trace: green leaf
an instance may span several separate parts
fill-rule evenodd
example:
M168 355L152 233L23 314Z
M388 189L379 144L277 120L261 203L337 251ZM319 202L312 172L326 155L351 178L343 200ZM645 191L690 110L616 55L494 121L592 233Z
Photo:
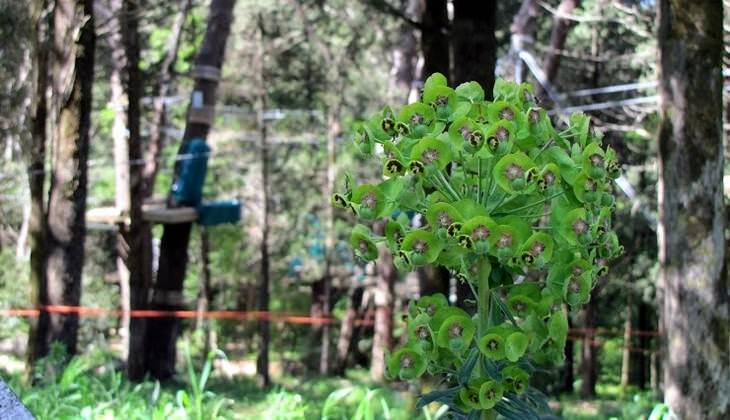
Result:
M472 81L463 83L455 89L456 94L461 98L465 99L473 103L483 101L485 96L483 88L476 82Z

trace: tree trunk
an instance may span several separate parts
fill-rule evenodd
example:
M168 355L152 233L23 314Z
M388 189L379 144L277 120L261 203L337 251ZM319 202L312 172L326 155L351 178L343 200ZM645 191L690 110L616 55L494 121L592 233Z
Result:
M311 372L319 372L322 346L322 325L315 323L311 325L309 332L309 345L304 357L307 370ZM309 317L318 318L323 317L324 295L323 291L324 287L324 278L311 282L310 287L311 292Z
M386 352L392 347L393 332L394 284L398 277L398 273L394 266L392 256L386 248L381 248L377 265L376 283L374 293L375 310L374 331L372 350L372 356L370 373L371 377L374 381L382 381L385 373L385 358Z
M141 223L141 210L132 211L133 204L140 208L142 198L139 194L140 165L130 166L130 161L141 158L140 111L141 83L138 64L139 60L138 17L137 0L110 0L108 17L112 22L112 30L107 38L112 54L112 66L110 78L111 102L116 112L112 129L115 175L115 204L122 214L131 217L134 213L136 217L135 224ZM130 236L131 227L124 223L119 225L117 240L117 270L119 279L122 316L120 332L123 351L122 359L126 361L129 349L130 303L130 283L139 284L139 278L131 282L132 270L137 278L140 274L138 266L140 248L134 238ZM133 203L132 190L138 192Z
M151 305L152 309L172 310L181 308L183 285L188 257L187 251L192 223L165 224L162 236L157 276ZM175 372L175 347L180 322L175 318L150 318L147 323L146 335L148 351L147 361L150 372L155 378L163 380L171 377ZM196 62L196 66L207 66L220 70L223 64L225 45L230 31L235 0L213 0L210 5L207 29ZM218 79L197 76L194 85L194 97L202 96L202 105L206 107L215 107ZM189 141L197 138L206 139L210 128L209 123L188 119L183 137L182 152ZM193 102L187 111L190 118L192 106ZM178 161L175 173L177 178L179 165Z
M477 81L483 87L487 100L492 98L495 76L496 52L495 24L496 2L490 1L454 0L454 14L452 28L452 44L454 61L453 66L453 81L455 86L468 81Z
M650 376L650 352L652 348L651 342L653 338L647 334L655 328L652 322L651 315L653 309L647 304L643 302L639 302L637 306L638 311L636 324L637 330L641 333L633 341L639 343L638 347L642 351L635 351L631 353L631 357L629 373L629 384L636 386L640 389L645 389Z
M94 73L94 54L95 40L93 10L93 0L57 0L54 10L52 86L56 124L52 139L51 175L47 217L46 247L46 278L39 294L39 305L63 305L78 306L81 296L81 280L84 255L85 221L87 186L87 168L92 88ZM34 359L46 356L52 342L59 342L70 356L76 353L79 318L77 314L63 314L41 311L35 332Z
M30 143L26 153L31 206L29 226L30 250L30 301L37 305L47 301L45 269L45 243L46 221L44 190L46 150L47 91L48 87L48 57L50 49L50 15L46 12L49 0L37 0L32 3L32 16L35 27L32 48L33 63L31 116L30 121ZM27 373L29 373L38 355L44 355L48 351L43 339L48 332L39 330L38 318L29 318L30 328L27 356Z
M414 81L417 76L416 72L418 63L418 44L417 31L409 24L405 22L399 22L399 30L398 39L392 51L392 65L390 75L390 87L389 85L390 96L395 103L407 103L412 96L414 100L418 100L417 95L411 95L414 85ZM401 9L405 15L414 20L421 14L422 4L421 0L401 0Z
M422 14L422 21L424 28L421 34L421 48L424 60L421 77L422 81L435 72L439 72L448 77L450 73L450 51L449 40L447 34L449 27L449 20L446 0L425 0L425 5Z
M630 295L628 295L626 301L626 311L624 323L623 345L622 356L622 362L620 383L622 387L626 387L630 384L631 360L631 352L633 331L632 328L632 322L633 302Z
M337 375L344 375L355 335L356 323L362 302L364 289L361 287L354 287L350 292L348 306L343 320L340 326L340 332L337 347L337 358L336 366L334 370Z
M581 398L592 398L596 396L595 387L597 382L598 366L598 353L599 347L595 345L595 337L596 320L595 301L597 297L596 289L591 294L591 303L586 305L583 310L583 320L584 338L581 350L581 376L582 380L580 392Z
M726 214L723 199L723 105L722 101L723 3L715 0L660 0L658 13L659 31L660 86L659 169L658 195L659 207L658 241L659 247L662 328L666 336L664 341L664 400L679 418L730 418L730 365L728 357L730 346L728 280L725 263L726 256L724 231Z
M537 0L523 0L520 8L514 19L510 29L512 34L510 50L506 62L504 74L520 84L524 78L524 67L521 58L517 55L534 41L535 33L537 29L537 24L536 19L539 13L539 5Z
M267 125L264 116L267 105L267 94L265 80L265 53L263 37L263 18L259 17L259 25L256 62L258 73L258 123L260 132L261 174L262 184L261 189L262 225L262 232L260 248L261 263L260 268L261 272L258 287L258 311L269 312L270 294L270 266L268 244L270 226L269 225L269 151ZM270 326L268 320L262 319L259 323L259 353L257 359L257 380L260 387L268 387L270 383L269 358Z
M550 49L543 60L542 67L548 82L551 83L555 80L561 60L561 50L563 50L567 36L572 25L572 21L564 16L572 13L574 9L580 5L580 0L562 0L557 10L558 14L554 18L550 41ZM536 94L540 95L545 92L545 88L539 84L536 87Z
M153 280L153 237L151 224L136 221L140 220L138 213L140 204L153 195L155 182L159 166L159 160L164 144L163 130L166 123L166 111L165 100L172 88L173 69L180 43L182 31L192 0L185 0L175 18L166 49L167 53L163 61L158 79L158 87L155 100L149 140L147 147L144 166L135 166L130 169L135 173L138 168L142 168L140 191L132 190L132 214L130 214L131 223L129 231L129 242L139 244L136 248L138 257L139 277L133 275L130 281L130 306L132 310L144 310L149 308L149 294ZM142 380L149 369L146 364L147 347L145 347L147 318L132 318L130 322L130 334L127 364L127 376L133 380Z
M574 383L575 379L574 372L574 340L569 337L566 342L564 351L565 357L565 362L560 372L561 374L562 382L561 391L566 393L573 394L574 390ZM569 329L573 327L572 317L568 316L568 325Z

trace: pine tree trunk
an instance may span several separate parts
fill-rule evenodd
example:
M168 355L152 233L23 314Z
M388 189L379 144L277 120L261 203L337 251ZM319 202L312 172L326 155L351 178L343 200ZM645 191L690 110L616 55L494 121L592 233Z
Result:
M658 193L659 203L658 243L659 247L662 329L665 335L663 360L665 402L681 418L700 418L717 419L730 417L730 345L728 281L726 270L726 243L724 234L726 218L723 194L723 106L722 101L723 3L716 0L660 0L658 9L660 76L660 115L658 163L659 173Z
M37 0L32 3L32 16L35 26L33 41L33 65L32 96L30 126L30 143L27 151L28 173L31 207L29 226L30 250L30 272L31 302L37 305L46 300L45 263L45 238L46 226L44 188L45 177L47 104L46 95L48 87L48 62L50 47L50 17L46 12L49 0ZM29 318L30 328L27 356L28 374L33 366L37 356L46 354L48 350L43 340L48 332L39 330L38 318Z
M630 295L628 295L626 301L626 311L624 323L623 348L622 353L622 362L620 383L622 387L626 387L630 384L631 360L632 334L633 332L632 327L632 323L633 301Z
M157 277L150 306L154 309L169 310L181 309L183 285L188 258L187 250L192 224L188 223L165 224L161 243ZM148 350L147 362L149 371L155 378L163 380L170 378L175 372L176 343L180 322L175 318L150 318L147 323L146 337ZM221 70L225 48L233 17L233 7L236 0L213 0L210 5L207 29L196 62L196 66L210 66ZM202 92L203 106L215 106L218 81L200 77L195 79L194 92ZM197 138L206 139L210 128L210 124L187 120L181 151L186 143ZM176 178L179 164L176 167Z
M653 309L647 304L643 302L639 302L637 306L637 314L636 329L641 333L633 340L638 343L638 349L642 350L631 352L631 357L629 373L629 384L637 387L640 389L645 389L650 376L650 354L648 353L652 348L651 342L653 337L649 335L655 328L651 320L651 314Z
M493 90L497 48L495 34L496 2L491 1L454 0L454 14L452 28L452 44L454 61L453 66L453 86L470 81L476 81L480 83L484 90L487 99L491 99Z
M566 342L564 351L565 357L565 361L563 366L560 370L562 381L561 391L571 394L574 392L574 383L575 379L574 372L574 340L570 338ZM573 328L572 318L568 315L568 328Z
M524 78L524 66L522 60L518 55L520 51L531 48L530 44L534 42L535 33L537 30L537 18L540 8L537 0L523 0L520 9L514 18L510 29L512 34L511 39L510 51L505 64L506 69L505 74L520 84Z
M421 79L424 80L433 73L439 72L448 77L450 73L450 48L447 33L449 26L449 20L446 0L425 0L425 6L422 13L422 21L424 28L421 34L421 48L424 58Z
M81 279L84 256L85 220L87 185L87 169L92 87L94 75L94 54L95 40L93 10L93 0L57 0L54 8L53 35L54 62L52 67L54 108L56 115L56 124L52 139L51 174L47 218L46 247L46 280L39 293L39 305L65 305L78 306L81 298ZM52 342L59 342L70 356L76 353L79 318L77 314L60 314L41 311L35 332L36 340L34 359L46 356Z
M416 101L419 99L415 94L414 81L417 76L418 55L419 57L417 32L412 25L405 22L400 22L398 32L398 40L392 51L392 65L390 75L389 92L393 102L398 103L406 103L411 100ZM416 21L421 13L422 4L421 0L401 0L401 9L403 14Z

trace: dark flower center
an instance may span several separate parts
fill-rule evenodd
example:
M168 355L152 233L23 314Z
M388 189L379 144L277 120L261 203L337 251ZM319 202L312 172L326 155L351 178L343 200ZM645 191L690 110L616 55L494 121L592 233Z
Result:
M580 219L578 219L573 223L572 228L575 234L580 235L586 233L588 229L588 225L584 220Z
M490 340L488 344L489 349L493 351L497 350L499 346L499 344L497 341L493 339L494 340Z
M599 167L603 166L604 162L603 158L598 154L592 154L589 159L592 165L595 166Z
M428 304L426 308L426 312L428 315L432 315L434 314L436 309L434 305L432 304Z
M497 137L500 141L506 140L508 138L509 134L509 133L505 127L500 126L496 131L495 133Z
M367 192L362 198L362 206L371 209L375 208L377 204L377 198L374 192Z
M581 288L579 282L575 279L571 279L568 288L571 293L576 293L580 292Z
M427 327L423 326L422 326L417 329L417 334L419 338L423 340L424 339L428 338L429 334Z
M453 221L450 215L446 212L442 212L440 213L439 213L437 218L439 223L442 227L448 227L451 223L452 225Z
M400 364L402 368L410 368L413 364L413 358L408 355L403 355L400 359Z
M434 102L436 106L442 106L448 104L448 97L444 96L438 96L435 100Z
M504 107L500 112L500 118L508 120L512 120L514 118L514 114L512 110L508 107Z
M531 123L538 123L540 118L539 112L536 110L531 110L529 114L529 119Z
M538 255L544 251L545 247L543 243L539 241L535 241L531 247L530 249L533 255Z
M438 160L439 156L438 150L434 149L428 149L423 152L422 157L425 163L429 164L434 162Z
M448 333L450 337L457 337L461 336L463 329L463 327L459 324L454 323L450 326L448 330Z
M519 166L514 164L510 164L505 170L505 174L509 180L514 180L518 178L521 178L524 174L524 170Z
M420 114L416 113L412 115L410 119L410 123L413 125L419 125L423 123L424 119L424 117Z
M423 240L418 239L413 242L413 250L417 253L421 254L425 252L428 248L428 246L427 242Z
M497 246L501 248L508 247L512 246L512 238L510 234L506 233L502 233L497 243Z
M484 240L488 238L490 234L490 233L489 229L485 226L483 225L479 225L473 230L472 235L472 239L477 240Z

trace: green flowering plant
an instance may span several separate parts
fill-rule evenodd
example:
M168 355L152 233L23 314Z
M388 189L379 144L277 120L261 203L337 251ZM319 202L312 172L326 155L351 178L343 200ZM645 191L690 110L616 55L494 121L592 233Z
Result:
M387 107L356 128L353 141L358 151L381 160L383 180L377 184L355 186L350 176L345 176L345 190L333 196L333 204L351 211L363 222L385 219L384 236L376 235L363 223L352 229L351 244L356 255L369 262L378 258L378 246L384 246L393 254L396 267L404 272L428 264L444 266L472 289L477 306L475 315L450 304L444 295L424 296L409 305L407 344L388 355L387 370L390 377L409 381L425 374L442 377L443 388L420 397L419 407L434 401L448 405L453 418L493 418L498 413L509 418L535 418L539 393L528 385L538 365L562 363L568 331L567 312L587 302L597 279L607 273L609 261L624 251L610 225L614 206L611 181L620 173L614 150L601 146L602 136L593 130L586 114L573 114L564 130L558 131L545 111L537 105L531 85L496 80L493 101L486 101L482 87L473 81L452 89L438 72L426 80L421 101L404 106L400 111ZM409 215L422 214L422 225L414 226Z

